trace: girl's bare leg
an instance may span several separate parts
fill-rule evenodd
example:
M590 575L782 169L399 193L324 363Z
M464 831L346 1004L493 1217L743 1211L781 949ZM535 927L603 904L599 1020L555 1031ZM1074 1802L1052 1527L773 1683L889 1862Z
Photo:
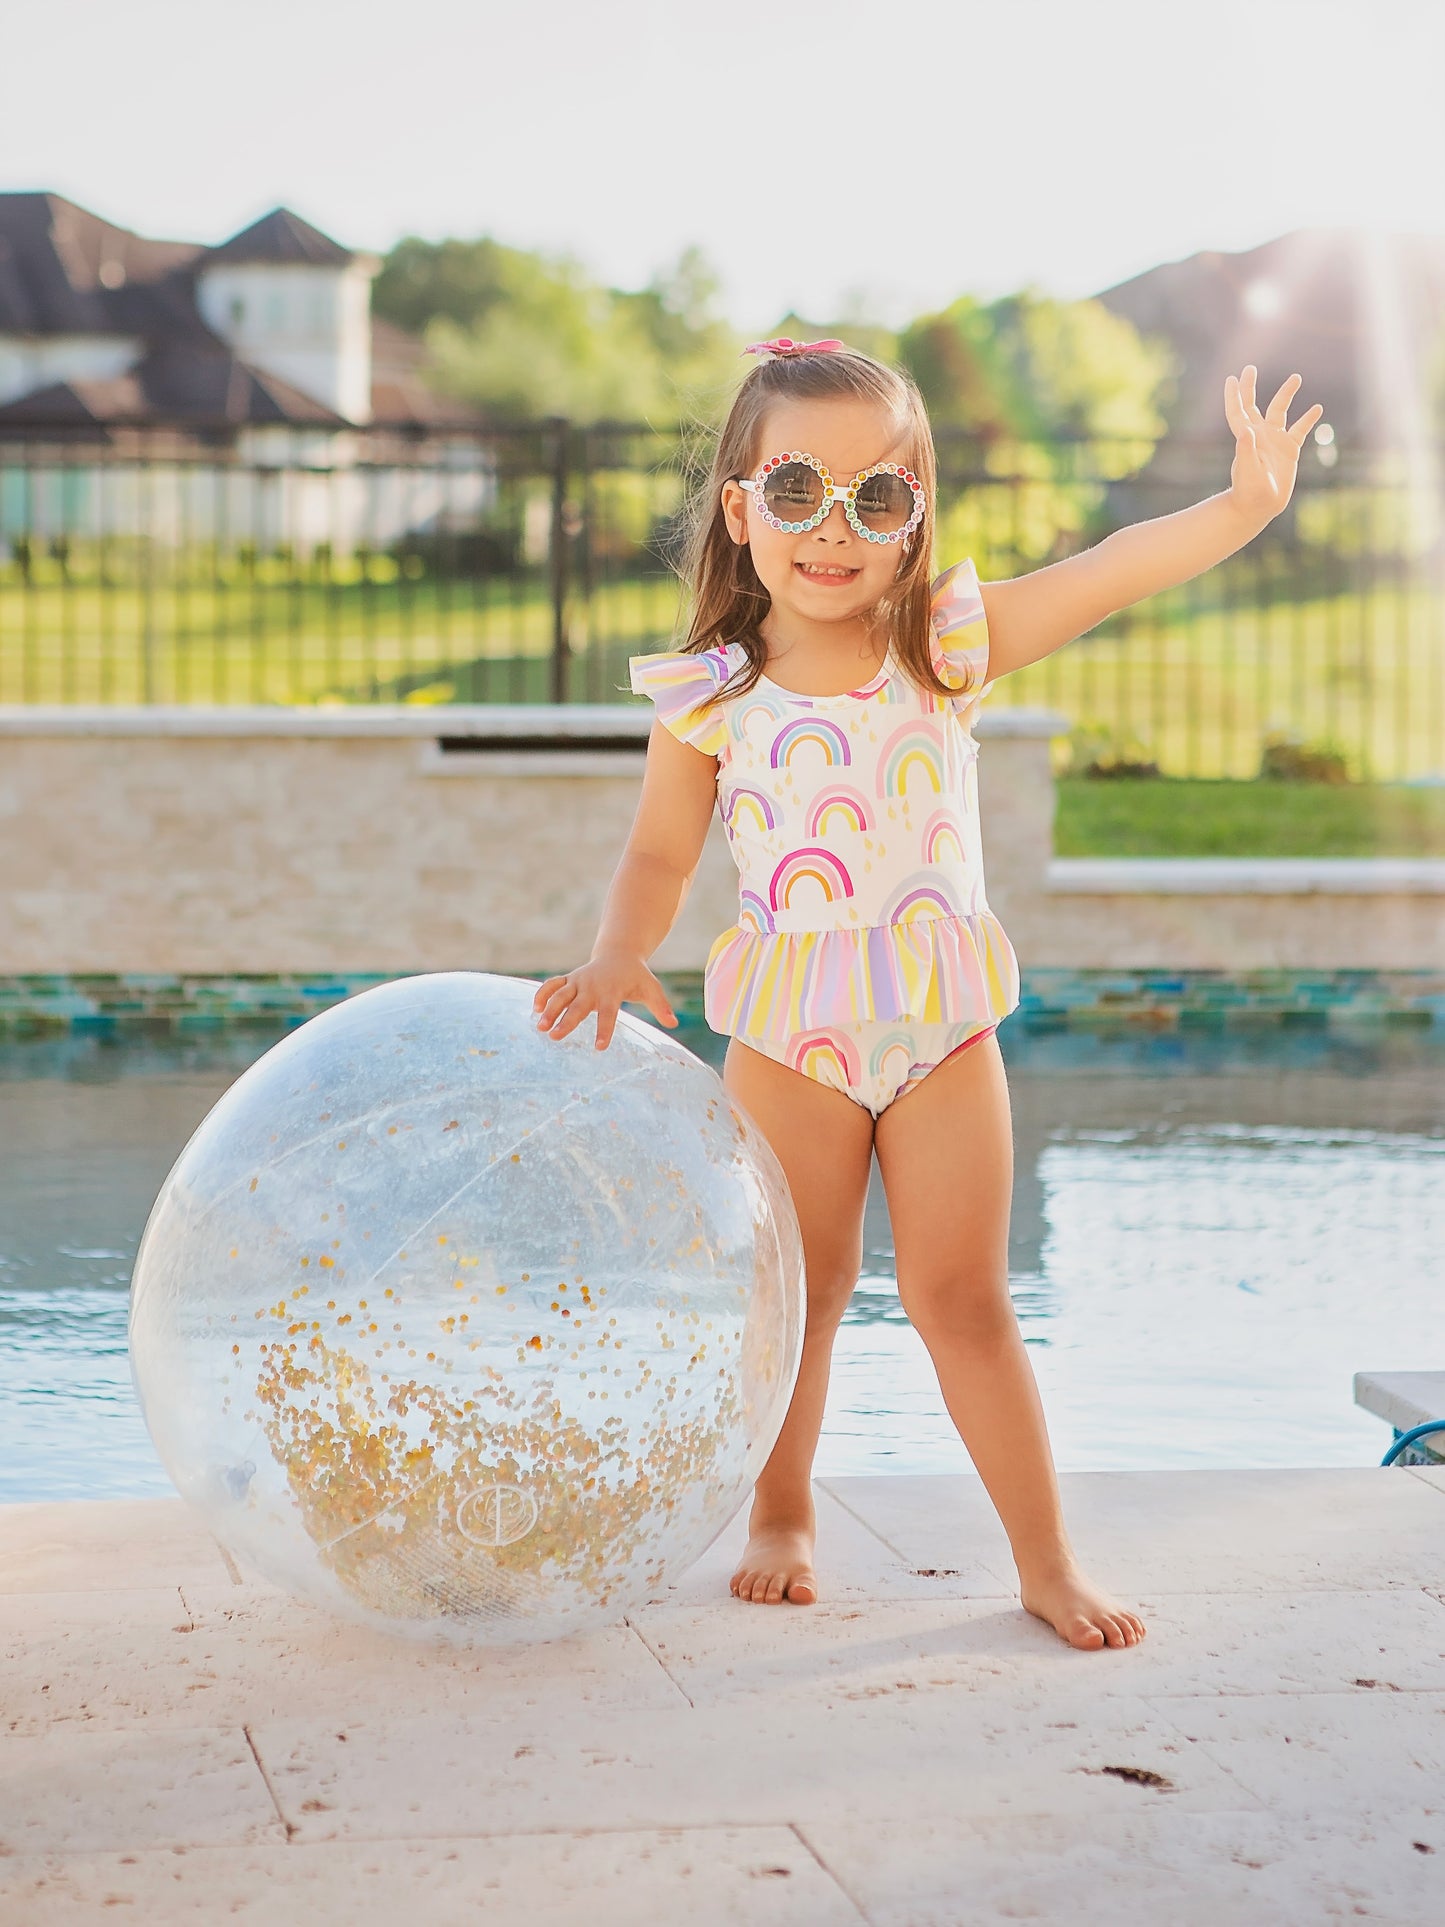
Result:
M930 1351L946 1405L1005 1526L1019 1573L1022 1604L1077 1648L1128 1647L1144 1636L1143 1622L1095 1586L1080 1570L1067 1537L1042 1406L1008 1292L1007 1246L1012 1177L1011 1120L1004 1066L996 1038L989 1037L939 1066L884 1111L876 1125L876 1148L889 1200L901 1303Z
M749 1522L749 1541L730 1585L734 1595L751 1603L815 1603L818 1591L813 1562L816 1527L810 1475L823 1419L832 1345L861 1266L863 1216L872 1151L873 1120L869 1112L849 1099L735 1041L729 1046L724 1075L726 1087L755 1121L782 1164L798 1212L806 1264L807 1300L804 1346L798 1378L784 1426L757 1484Z

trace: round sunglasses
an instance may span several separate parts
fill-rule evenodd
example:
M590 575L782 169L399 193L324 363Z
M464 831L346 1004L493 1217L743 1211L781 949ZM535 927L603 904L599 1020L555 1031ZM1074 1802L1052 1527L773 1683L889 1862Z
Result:
M793 451L767 459L753 477L740 480L739 486L749 493L765 523L783 533L805 533L822 524L836 500L842 503L849 526L866 541L891 544L903 540L923 520L926 504L924 489L915 474L900 465L884 462L859 472L846 487L836 484L824 464L810 453Z

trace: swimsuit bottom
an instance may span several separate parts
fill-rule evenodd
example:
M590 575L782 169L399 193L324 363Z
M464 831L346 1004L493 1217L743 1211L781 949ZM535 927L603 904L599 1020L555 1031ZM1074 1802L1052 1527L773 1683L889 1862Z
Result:
M877 1118L888 1105L915 1087L945 1060L994 1033L996 1022L913 1023L906 1021L871 1021L815 1028L782 1041L740 1036L737 1041L767 1057L853 1099Z

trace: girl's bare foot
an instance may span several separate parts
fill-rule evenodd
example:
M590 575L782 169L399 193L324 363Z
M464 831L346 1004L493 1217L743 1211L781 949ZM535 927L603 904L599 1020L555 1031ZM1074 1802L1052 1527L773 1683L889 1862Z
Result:
M796 1604L817 1603L817 1584L812 1565L815 1535L813 1526L754 1528L729 1588L734 1596L749 1603L778 1604L786 1600Z
M1066 1566L1022 1583L1020 1600L1026 1610L1052 1626L1073 1647L1083 1650L1127 1647L1139 1643L1146 1635L1145 1625L1137 1615L1122 1608L1087 1579L1076 1567Z

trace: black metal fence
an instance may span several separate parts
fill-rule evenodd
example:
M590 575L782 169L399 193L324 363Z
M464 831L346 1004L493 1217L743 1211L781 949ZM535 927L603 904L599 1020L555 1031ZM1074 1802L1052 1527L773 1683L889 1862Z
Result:
M625 698L627 657L668 642L683 602L671 561L696 449L674 431L547 422L419 449L409 462L265 461L0 444L0 703L608 702ZM1445 569L1439 449L1348 452L1318 440L1308 445L1292 508L1248 548L1204 576L1120 614L1051 658L1000 683L991 702L1058 708L1076 725L1080 754L1152 759L1174 774L1252 776L1272 738L1336 756L1357 778L1418 779L1445 774ZM1029 446L940 437L939 562L972 554L985 580L1013 575L1093 543L1124 523L1170 511L1227 486L1230 447L1083 441Z

